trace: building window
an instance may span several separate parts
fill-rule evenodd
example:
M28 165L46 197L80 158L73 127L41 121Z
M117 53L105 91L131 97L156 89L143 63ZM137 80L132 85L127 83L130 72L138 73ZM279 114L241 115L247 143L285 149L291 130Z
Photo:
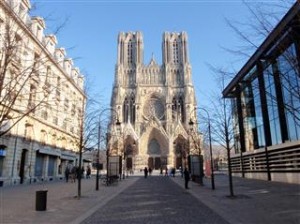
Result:
M262 107L261 103L259 87L259 83L257 78L256 78L251 82L253 94L253 99L255 114L255 125L256 131L252 131L256 133L256 136L254 136L255 141L254 142L254 148L259 148L265 146L265 141L264 126L262 112Z
M48 120L48 114L46 110L43 110L41 114L41 116L44 120Z
M47 134L45 130L42 130L40 134L41 134L40 139L41 142L39 142L43 145L45 145L47 140Z
M123 121L124 123L128 123L129 113L129 103L127 97L126 97L123 104Z
M52 135L52 142L51 143L53 147L56 147L57 143L56 145L57 137L54 133L54 135Z
M59 77L57 77L57 88L60 88L61 86L61 78Z
M71 110L71 114L73 117L76 113L76 105L74 104L72 104Z
M62 127L64 130L67 130L67 122L66 118L63 122Z
M232 115L233 119L232 120L234 136L234 145L235 153L239 153L241 149L240 140L240 134L239 123L238 111L237 100L238 99L235 98L231 99Z
M133 43L131 39L130 39L127 46L127 57L128 63L129 65L133 63Z
M39 153L38 151L36 154L35 172L35 176L38 177L42 177L43 175L44 159L44 155Z
M269 121L271 136L272 145L274 145L282 143L281 128L279 119L279 115L277 101L277 97L274 78L272 66L272 64L271 64L263 71L264 77L265 89L266 93L267 107L268 109Z
M62 143L62 148L65 149L66 149L67 145L67 140L64 138L62 138L61 145Z
M31 124L26 124L25 127L25 131L24 136L25 140L31 141L30 140L32 139L33 135L32 136L33 132L33 128Z
M48 161L48 171L47 176L50 177L48 176L52 176L56 175L54 173L56 161L56 157L52 156L49 156Z
M56 125L58 125L58 119L55 115L53 118L53 123Z
M176 121L178 118L181 122L185 122L185 118L184 103L183 99L180 95L180 97L174 97L172 101L172 117L173 121Z
M283 96L283 100L286 119L287 125L288 137L291 141L300 139L300 117L299 113L300 109L300 81L297 64L295 47L296 46L292 45L288 48L287 48L283 54L279 56L277 62L280 75L280 79Z
M155 139L153 139L149 142L148 147L148 154L152 155L154 154L155 156L155 154L159 155L161 153L160 146L157 140Z
M35 86L33 85L31 85L30 88L29 98L28 105L28 109L32 111L34 113L35 108L36 96L36 91L37 91Z
M259 83L257 77L256 66L247 74L243 82L242 89L242 99L241 99L243 107L243 119L245 134L245 139L246 147L250 150L257 149L265 145L265 141L264 128L261 108L261 104L259 87Z
M0 178L2 175L3 169L3 165L6 154L6 146L4 145L0 145Z
M68 111L69 107L69 100L67 99L65 99L64 104L64 110L67 111Z
M173 52L172 50L173 58L173 63L176 64L179 62L179 55L178 46L178 42L175 40L173 43L173 49L172 47Z
M52 72L49 66L47 68L45 79L45 84L44 89L49 92L50 90L50 82L49 81L52 75Z

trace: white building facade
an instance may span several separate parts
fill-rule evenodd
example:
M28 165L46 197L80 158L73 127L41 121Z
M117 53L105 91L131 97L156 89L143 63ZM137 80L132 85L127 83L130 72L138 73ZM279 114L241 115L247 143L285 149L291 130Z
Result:
M162 65L157 64L153 56L149 64L144 64L144 46L143 37L141 32L120 32L118 38L118 52L117 62L115 70L115 79L111 101L111 105L121 123L121 134L117 135L112 134L108 142L109 156L120 155L124 160L126 169L132 169L139 170L145 167L150 167L156 169L168 167L187 166L187 159L190 149L188 132L190 119L197 120L195 109L196 105L196 101L192 79L191 66L189 62L188 45L188 40L186 32L174 33L164 32L162 42ZM110 127L111 133L118 128L113 120Z
M55 35L45 35L44 31L46 27L42 17L30 17L29 12L31 6L29 0L6 0L0 2L0 58L1 62L0 77L1 96L0 115L1 124L0 151L0 184L5 185L43 181L50 181L64 176L65 167L70 164L76 165L81 122L84 109L85 97L83 89L84 80L78 68L74 67L72 59L66 57L66 51L62 48L57 47L57 40ZM12 53L8 54L8 49L13 49ZM7 100L7 96L12 97Z

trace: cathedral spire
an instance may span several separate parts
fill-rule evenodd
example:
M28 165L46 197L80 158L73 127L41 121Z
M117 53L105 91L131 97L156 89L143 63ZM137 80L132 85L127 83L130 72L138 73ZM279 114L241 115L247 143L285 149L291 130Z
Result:
M149 65L156 65L157 64L154 57L154 53L152 51L152 55Z

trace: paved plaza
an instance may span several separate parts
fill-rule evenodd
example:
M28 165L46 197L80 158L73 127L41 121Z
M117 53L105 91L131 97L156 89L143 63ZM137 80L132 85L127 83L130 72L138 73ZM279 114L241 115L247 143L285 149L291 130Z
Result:
M135 223L230 223L247 223L251 224L264 223L280 224L291 223L300 223L300 186L288 184L239 178L233 178L235 198L229 197L228 176L220 173L215 176L216 190L211 190L210 179L204 179L204 187L190 181L190 189L184 189L184 180L180 177L166 177L155 174L146 179L141 175L131 176L114 185L108 187L100 184L99 191L95 191L95 179L83 179L82 184L82 196L80 200L77 199L77 184L62 181L28 185L0 188L0 223L120 223L124 224ZM35 192L42 189L48 189L47 211L35 211Z

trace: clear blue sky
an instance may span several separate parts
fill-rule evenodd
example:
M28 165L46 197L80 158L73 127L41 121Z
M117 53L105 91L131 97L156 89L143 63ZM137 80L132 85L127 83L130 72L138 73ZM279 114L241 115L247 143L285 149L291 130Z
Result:
M163 0L143 1L134 1L68 0L35 0L36 9L32 14L47 18L45 23L50 30L54 28L68 17L68 22L64 28L58 35L59 47L66 47L68 57L76 58L75 63L86 77L92 93L96 93L105 106L109 104L114 75L114 70L117 57L117 36L120 31L142 31L144 38L144 62L148 64L153 52L157 62L161 65L161 53L162 35L164 31L177 32L186 31L189 38L190 61L192 66L193 79L199 105L204 106L208 103L205 94L216 88L212 73L207 65L226 66L233 60L231 55L222 50L221 45L230 48L238 45L235 36L225 23L224 16L236 20L245 21L248 15L248 11L241 1L230 0L194 1L167 1ZM239 60L235 65L238 69L243 64Z

